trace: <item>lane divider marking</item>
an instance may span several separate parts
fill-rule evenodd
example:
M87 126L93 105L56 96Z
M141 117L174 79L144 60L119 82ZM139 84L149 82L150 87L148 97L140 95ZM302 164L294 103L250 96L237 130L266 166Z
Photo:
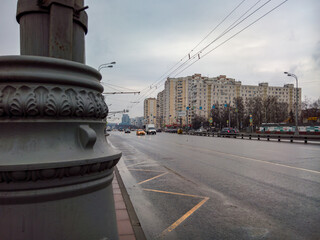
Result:
M202 206L205 202L209 200L209 197L200 196L196 195L182 193L165 191L161 190L151 189L142 188L142 190L152 192L168 194L182 196L186 197L201 198L202 200L196 205L181 217L166 229L159 235L162 237L166 234L172 231L176 228L189 217ZM149 170L129 168L127 167L139 165L140 164L147 163L147 161L142 162L126 166L129 171L155 172L162 173L158 175L143 181L139 182L138 185L148 182L165 175L169 173L170 172L159 171L153 170Z
M239 158L248 160L262 163L279 166L293 169L298 170L314 173L315 173L319 174L320 172L318 171L312 170L296 167L286 165L277 163L270 162L268 161L251 158L227 153L217 151L203 148L194 148L190 146L187 147L189 150L190 148L198 150L200 149L204 151L218 153L218 154L230 156ZM180 146L184 146L184 145L176 143L175 144Z

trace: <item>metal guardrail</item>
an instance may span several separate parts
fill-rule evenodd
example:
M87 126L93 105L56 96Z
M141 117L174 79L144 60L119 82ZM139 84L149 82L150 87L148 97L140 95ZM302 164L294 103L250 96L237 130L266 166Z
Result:
M189 133L184 133L182 134L189 135L203 136L214 137L227 137L232 138L251 139L255 139L259 140L261 139L265 139L268 141L271 139L277 139L279 143L281 140L290 140L290 142L297 141L304 141L304 143L308 143L308 141L320 141L320 135L297 135L299 136L284 134L266 134L246 133L233 133L223 134L215 132L187 132Z

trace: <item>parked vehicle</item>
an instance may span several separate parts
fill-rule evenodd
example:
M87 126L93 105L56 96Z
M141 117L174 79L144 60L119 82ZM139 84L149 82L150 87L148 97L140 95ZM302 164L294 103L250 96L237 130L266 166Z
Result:
M148 135L151 134L155 135L156 133L155 125L153 124L147 124L146 127L146 132Z
M126 133L131 133L130 129L126 129L125 132Z
M163 131L159 128L155 130L157 131L155 132L161 132Z
M208 131L202 127L198 128L200 129L195 130L195 132L204 133Z
M143 135L145 135L145 131L141 129L138 129L136 132L137 137L138 136Z
M172 129L168 128L170 129L165 129L165 132L172 133L177 133L177 129Z
M223 128L220 132L220 134L226 135L231 134L236 134L240 132L235 128L231 128L227 127L229 128Z

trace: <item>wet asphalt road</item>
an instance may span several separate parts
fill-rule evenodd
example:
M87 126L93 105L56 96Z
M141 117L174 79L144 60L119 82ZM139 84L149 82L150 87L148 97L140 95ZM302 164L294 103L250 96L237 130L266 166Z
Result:
M112 145L123 152L123 156L119 163L118 168L144 231L148 239L291 239L320 239L320 145L249 140L179 135L166 133L159 133L155 136L136 136L134 132L127 134L120 132L112 132L108 139Z

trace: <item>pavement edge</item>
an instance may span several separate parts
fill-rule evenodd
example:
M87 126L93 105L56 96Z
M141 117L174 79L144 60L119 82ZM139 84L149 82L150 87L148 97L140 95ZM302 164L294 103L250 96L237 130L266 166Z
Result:
M129 196L121 177L121 176L117 167L115 167L115 172L118 182L122 196L126 206L129 217L134 233L135 236L137 240L146 240L146 238L142 228L139 220L137 216Z

